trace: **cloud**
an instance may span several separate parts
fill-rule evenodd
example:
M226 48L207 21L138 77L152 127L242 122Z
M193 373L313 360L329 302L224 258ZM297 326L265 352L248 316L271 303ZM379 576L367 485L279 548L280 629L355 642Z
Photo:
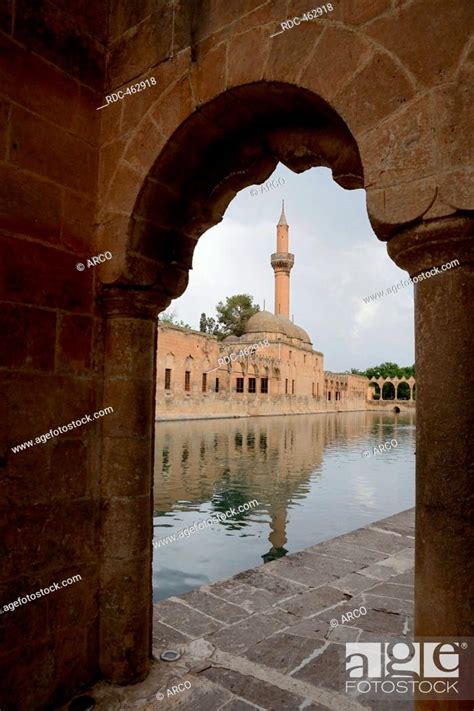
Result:
M252 197L250 186L239 193L230 204L222 221L202 236L196 247L188 288L172 305L180 318L197 328L200 314L214 315L216 303L236 293L250 293L262 308L265 299L267 310L274 311L274 277L269 255L276 250L276 226L281 210L281 200L285 198L285 210L289 225L290 251L295 254L295 264L291 274L290 316L311 335L315 349L325 352L325 367L333 371L368 367L384 360L393 360L405 366L414 362L413 309L412 287L405 288L395 295L385 296L376 303L365 304L362 298L395 284L405 275L387 256L386 245L377 239L368 220L364 190L345 191L334 182L328 169L312 169L298 176L280 164L272 177L284 177L285 185Z

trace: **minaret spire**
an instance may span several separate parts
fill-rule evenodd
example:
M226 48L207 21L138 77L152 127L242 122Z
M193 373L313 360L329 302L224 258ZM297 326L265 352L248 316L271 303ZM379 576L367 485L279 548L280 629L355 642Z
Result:
M294 262L294 255L288 252L288 234L289 228L284 209L284 199L282 202L282 209L279 221L277 225L277 240L276 253L271 255L271 262L275 275L275 315L282 315L289 318L289 298L290 294L289 283L290 272Z

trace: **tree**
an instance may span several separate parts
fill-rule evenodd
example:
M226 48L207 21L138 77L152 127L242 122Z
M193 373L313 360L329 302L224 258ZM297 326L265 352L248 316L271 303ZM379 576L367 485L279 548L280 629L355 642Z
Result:
M202 313L200 319L200 331L207 334L212 335L218 335L219 331L218 325L215 318L207 317L205 313Z
M351 369L351 374L364 375L369 379L374 378L392 378L396 377L400 378L404 377L406 378L415 377L415 365L402 367L398 366L398 364L391 362L385 362L378 365L368 368L364 372L354 368Z
M218 318L218 327L219 329L218 338L222 339L230 335L239 337L244 333L246 325L251 316L252 316L260 310L259 306L253 303L253 296L246 294L239 294L226 298L226 302L219 302L216 307Z
M159 316L159 322L171 324L185 329L191 329L192 327L188 324L180 320L178 322L177 316L175 311L165 312Z

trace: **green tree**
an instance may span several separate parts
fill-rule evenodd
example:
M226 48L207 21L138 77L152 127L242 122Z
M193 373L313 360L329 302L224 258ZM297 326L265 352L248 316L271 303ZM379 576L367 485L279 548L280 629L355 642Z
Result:
M354 368L350 369L352 374L363 375L370 379L373 377L378 378L380 377L385 378L391 377L392 378L396 377L400 378L404 377L408 378L415 377L415 365L402 367L398 366L398 364L391 362L385 362L378 365L368 368L364 372Z
M239 294L226 298L226 302L219 302L216 307L219 331L217 335L220 340L230 335L240 336L244 333L246 325L251 316L252 316L260 310L258 305L253 303L253 296L246 294Z
M212 335L217 335L219 332L219 328L215 318L211 317L207 317L205 313L202 313L200 319L200 331L207 334Z
M172 311L170 312L165 312L159 316L159 322L171 324L183 328L188 329L193 328L188 324L182 321L177 319L176 311Z

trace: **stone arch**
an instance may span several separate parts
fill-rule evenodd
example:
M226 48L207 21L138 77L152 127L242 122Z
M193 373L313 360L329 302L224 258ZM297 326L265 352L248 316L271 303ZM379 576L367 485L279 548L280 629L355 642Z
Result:
M382 400L395 400L396 394L395 387L394 383L390 380L386 379L382 388Z
M381 389L379 384L375 381L371 381L369 384L368 389L368 395L369 399L378 400L382 399L381 398Z
M100 171L104 182L99 207L98 252L114 247L115 258L102 265L100 299L109 322L117 322L116 332L108 331L112 342L128 337L128 321L143 319L140 343L154 344L149 327L151 320L185 289L196 243L205 230L219 222L232 197L247 185L266 181L279 161L297 173L321 164L331 168L335 180L346 189L366 187L369 218L379 239L389 240L389 255L412 276L432 266L433 252L424 248L436 231L444 238L436 240L438 265L457 255L443 235L455 235L460 253L469 242L463 216L453 213L470 209L467 171L459 171L454 151L432 142L455 144L451 129L463 83L461 69L470 59L457 38L449 57L451 83L440 91L437 85L447 77L438 70L427 74L402 46L397 50L401 14L410 14L417 1L372 23L380 11L371 6L364 21L354 17L353 3L341 2L341 18L318 25L308 22L274 40L270 39L273 2L258 8L258 21L246 18L221 33L219 24L204 15L217 32L208 35L201 21L191 34L193 43L153 69L158 85L135 112L128 112L124 101L114 120L111 107L104 125ZM144 642L131 652L121 640L130 637L130 627L136 639L150 639L145 630L127 619L119 624L106 607L101 626L104 652L101 669L107 678L121 682L137 678L147 665ZM153 400L143 393L144 382L128 363L132 406ZM469 26L465 7L455 14L439 9L438 24L452 26L451 16L462 26ZM115 536L103 534L104 558L114 560ZM440 132L431 130L440 108L447 105ZM150 581L147 564L134 563L145 584ZM410 162L405 159L412 143L419 151ZM127 549L124 554L133 564L137 555ZM128 423L120 422L117 432L127 431ZM417 242L416 254L409 248L412 240ZM105 388L114 393L112 378Z
M174 353L170 352L168 352L166 356L165 363L165 367L168 368L173 368L175 364L175 357Z
M405 379L399 381L397 386L396 399L399 400L410 400L410 387L408 383Z

